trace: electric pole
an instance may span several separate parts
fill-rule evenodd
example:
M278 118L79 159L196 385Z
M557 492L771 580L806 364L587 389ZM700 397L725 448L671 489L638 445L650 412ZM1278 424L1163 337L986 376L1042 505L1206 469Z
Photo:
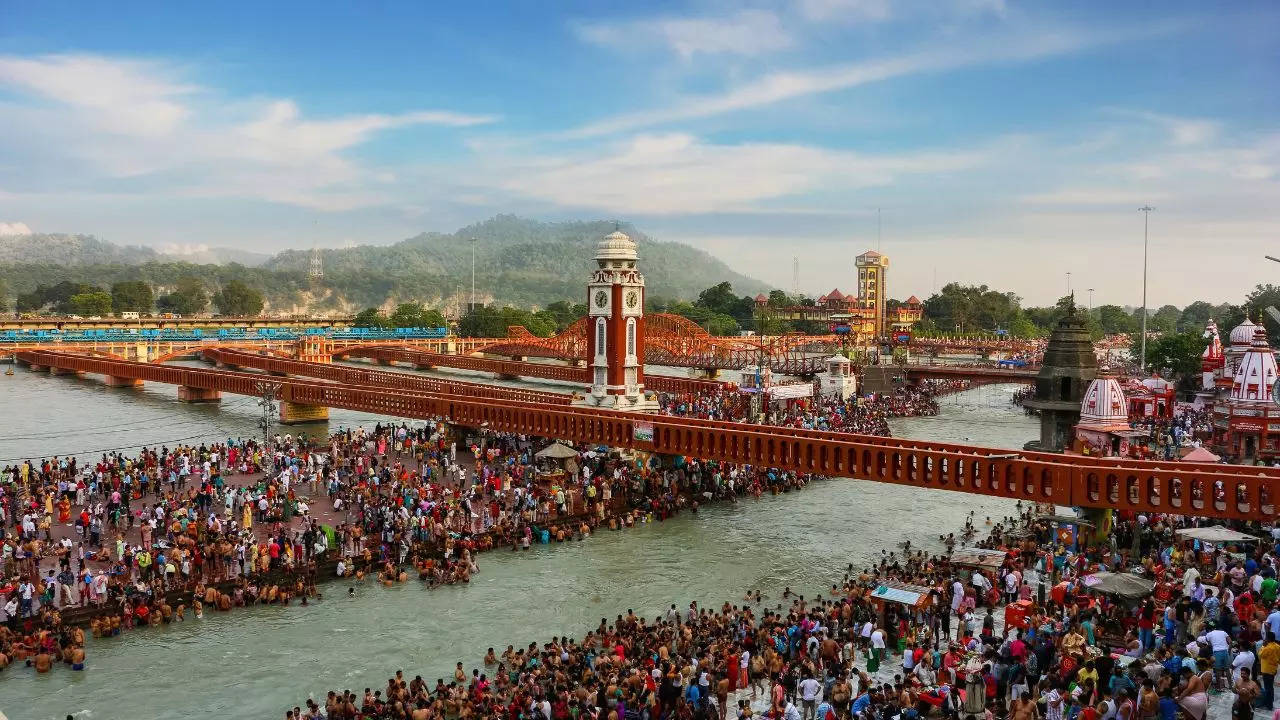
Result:
M1147 286L1148 264L1148 243L1149 213L1155 209L1153 206L1145 205L1138 210L1144 213L1144 235L1143 258L1143 282L1142 299L1140 372L1145 375L1147 332Z
M259 422L263 432L264 450L271 448L270 430L275 423L275 416L277 412L277 406L276 401L279 397L280 391L280 384L271 382L261 381L255 385L260 397L258 403L262 410L262 415Z
M473 236L470 243L471 245L471 288L469 312L474 312L476 299L475 290L475 252L477 239Z

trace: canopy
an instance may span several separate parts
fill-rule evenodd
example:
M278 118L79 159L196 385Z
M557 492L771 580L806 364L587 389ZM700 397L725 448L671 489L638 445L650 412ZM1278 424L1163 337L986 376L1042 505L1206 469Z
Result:
M952 553L951 560L952 564L967 567L976 567L991 570L998 570L1006 559L1007 555L1006 551L977 548L960 548Z
M576 458L579 452L570 447L558 442L554 442L536 453L536 457L558 459L563 459Z
M1135 599L1145 597L1153 592L1155 584L1153 580L1145 578L1129 573L1098 572L1082 578L1083 584L1090 590L1127 599Z
M1197 447L1182 457L1180 460L1188 462L1199 462L1214 463L1219 461L1221 458L1203 447Z
M1204 542L1219 543L1254 542L1259 541L1257 537L1229 529L1220 525L1205 527L1180 529L1175 532L1180 537L1200 540Z
M913 607L922 607L927 606L932 588L891 581L886 581L878 586L871 595L873 599L898 603Z

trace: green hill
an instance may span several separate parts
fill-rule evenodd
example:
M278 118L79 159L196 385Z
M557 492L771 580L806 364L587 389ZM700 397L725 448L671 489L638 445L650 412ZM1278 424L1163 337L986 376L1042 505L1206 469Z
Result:
M559 300L582 301L596 242L615 227L606 221L545 223L503 214L450 234L424 233L389 246L368 245L321 251L324 275L317 283L308 278L311 250L283 251L256 268L233 264L195 264L129 252L113 253L98 246L117 247L94 239L94 252L107 255L105 262L71 263L65 255L49 259L34 245L25 252L19 246L0 258L0 279L10 297L62 281L83 282L105 287L122 280L144 280L156 286L158 295L185 275L203 277L211 291L237 277L265 294L268 312L349 312L371 306L388 306L413 300L440 309L466 299L470 292L472 237L475 241L476 300L520 307L544 306ZM630 226L621 227L637 241L651 297L693 299L706 287L728 279L739 296L769 291L767 284L740 274L707 253L682 243L657 241Z

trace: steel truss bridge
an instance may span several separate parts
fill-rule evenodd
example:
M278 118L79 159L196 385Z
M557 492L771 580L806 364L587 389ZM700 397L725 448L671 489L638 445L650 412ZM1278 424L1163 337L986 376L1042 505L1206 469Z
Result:
M895 484L1073 506L1270 521L1277 517L1274 501L1280 477L1280 470L1262 467L1174 462L1157 462L1007 451L979 447L575 407L532 399L521 389L491 388L468 395L453 384L410 387L391 372L346 368L331 379L292 376L271 378L282 401L303 406L333 407L407 418L440 419L459 425L654 452ZM264 373L170 366L55 351L27 350L16 354L22 363L63 373L104 375L114 384L167 383L196 392L259 395ZM276 372L299 371L319 374L322 370L286 364L276 366Z

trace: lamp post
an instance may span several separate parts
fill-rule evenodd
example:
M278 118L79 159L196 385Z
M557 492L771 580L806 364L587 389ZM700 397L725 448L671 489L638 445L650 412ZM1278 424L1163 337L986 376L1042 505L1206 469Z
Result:
M1155 209L1153 206L1145 205L1138 210L1144 213L1144 236L1143 259L1143 283L1142 300L1140 372L1145 375L1147 332L1147 285L1148 263L1148 241L1149 213Z
M1094 288L1088 288L1087 291L1089 293L1088 298L1088 306L1089 312L1091 315L1092 307L1092 303Z

